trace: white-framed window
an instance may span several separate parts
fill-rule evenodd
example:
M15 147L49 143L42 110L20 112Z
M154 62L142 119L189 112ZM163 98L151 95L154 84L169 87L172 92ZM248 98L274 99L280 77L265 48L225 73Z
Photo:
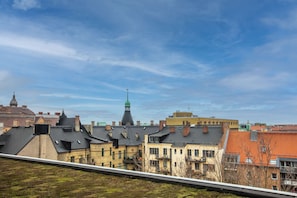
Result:
M277 174L276 173L272 173L271 176L272 179L275 180L277 179Z

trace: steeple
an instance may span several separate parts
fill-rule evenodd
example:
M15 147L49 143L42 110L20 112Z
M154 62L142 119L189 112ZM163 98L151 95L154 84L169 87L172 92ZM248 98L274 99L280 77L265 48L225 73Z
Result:
M127 99L125 103L125 111L130 111L130 105L128 93L128 89L126 89L127 91Z
M13 94L13 97L10 102L10 106L13 107L17 107L18 104L15 97L15 91Z
M122 120L122 125L134 125L132 117L130 110L131 105L129 101L128 88L127 90L127 99L125 103L125 110Z

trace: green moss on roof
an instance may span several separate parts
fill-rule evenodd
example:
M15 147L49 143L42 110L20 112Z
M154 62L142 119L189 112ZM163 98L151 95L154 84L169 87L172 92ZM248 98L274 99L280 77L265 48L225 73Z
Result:
M0 165L1 169L0 180L0 191L1 197L14 197L18 196L25 197L104 197L108 198L119 197L145 197L149 198L162 197L235 197L234 195L208 191L194 188L186 187L179 185L174 185L138 179L133 179L126 177L120 177L85 171L51 165L47 165L0 158Z

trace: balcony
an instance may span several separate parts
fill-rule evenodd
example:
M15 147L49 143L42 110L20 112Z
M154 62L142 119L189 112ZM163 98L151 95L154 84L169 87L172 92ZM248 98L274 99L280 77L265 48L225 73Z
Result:
M157 155L156 154L156 158L159 160L169 160L170 158L170 156L166 155L161 155L163 156Z
M297 180L294 180L286 179L281 182L283 186L284 185L297 186Z
M280 168L280 172L283 173L293 173L297 174L297 167L282 166Z
M124 164L140 164L141 166L142 160L141 162L141 158L138 158L134 156L135 157L126 157L123 161Z
M204 157L199 158L197 157L187 156L186 155L185 160L191 162L196 162L201 163L206 162L206 158Z

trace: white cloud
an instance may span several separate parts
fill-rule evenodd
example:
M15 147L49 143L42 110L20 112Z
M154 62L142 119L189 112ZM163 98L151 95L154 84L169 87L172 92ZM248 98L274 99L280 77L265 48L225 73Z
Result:
M231 75L224 78L220 81L222 85L226 86L233 89L236 89L244 91L254 91L267 90L271 90L277 87L281 87L285 81L289 78L289 74L284 72L281 72L270 76L266 74L264 74L256 70L252 70L254 71L244 72L237 74Z
M40 8L40 3L36 0L14 0L12 7L15 9L18 9L26 11L30 9L36 8Z
M79 60L84 60L87 58L80 55L78 54L75 49L71 48L60 43L48 40L39 39L31 37L22 36L11 33L0 32L0 46L4 46L21 49L24 50L28 50L48 55L60 57L64 57Z

